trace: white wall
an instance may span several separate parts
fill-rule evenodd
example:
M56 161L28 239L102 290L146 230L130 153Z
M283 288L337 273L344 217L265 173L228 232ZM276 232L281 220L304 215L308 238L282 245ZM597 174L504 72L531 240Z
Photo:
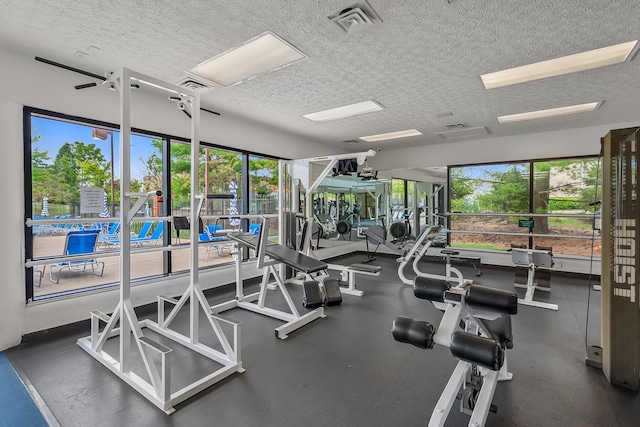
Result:
M2 224L2 239L0 239L0 272L2 276L0 283L0 350L16 345L20 342L21 335L25 329L25 312L24 243L24 190L22 127L22 107L15 103L0 99L0 140L4 146L2 150L2 157L0 169L0 224Z

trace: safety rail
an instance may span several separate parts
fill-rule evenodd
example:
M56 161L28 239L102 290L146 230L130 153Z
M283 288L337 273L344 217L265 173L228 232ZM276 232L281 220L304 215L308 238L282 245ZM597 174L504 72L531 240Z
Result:
M516 236L523 237L538 237L542 238L546 237L571 239L600 240L600 235L595 233L578 235L574 234L552 233L532 233L530 228L523 227L523 232L517 232L486 231L478 230L456 229L447 229L446 232L452 234L469 234L492 235ZM493 213L447 212L444 216L451 217L457 216L470 217L491 217L514 218L523 218L527 219L536 218L562 218L585 219L593 220L594 219L600 219L600 215L588 214L570 214L560 213L556 214L518 213Z
M54 256L40 257L32 259L28 259L25 263L25 268L30 268L60 262L83 260L89 255L93 258L98 259L116 257L120 256L119 250L115 249L111 249L76 255ZM204 220L229 219L251 219L272 218L278 218L278 214L272 214L258 215L250 214L248 215L204 215L200 218ZM140 254L158 252L169 252L175 250L183 250L188 247L184 245L169 245L165 246L159 246L142 248L131 248L131 253ZM67 220L70 223L87 223L86 219L83 221L79 219L53 220L38 220L28 219L26 223L29 226L37 224L62 223ZM150 221L159 222L164 221L173 222L173 217L143 217L139 219L137 217L136 221ZM198 246L204 246L209 245L213 242L199 242ZM100 218L101 222L107 222L108 218Z
M509 232L487 231L463 230L457 230L449 229L445 232L453 234L472 234L495 235L520 236L521 237L545 237L562 238L585 239L591 240L595 236L587 235L583 235L553 234L538 233L518 232ZM597 240L601 239L598 234L595 238Z

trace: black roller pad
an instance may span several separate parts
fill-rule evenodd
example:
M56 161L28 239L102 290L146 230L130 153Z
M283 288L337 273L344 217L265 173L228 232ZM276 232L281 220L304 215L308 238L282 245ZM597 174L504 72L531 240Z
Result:
M303 284L303 306L309 308L315 308L323 305L323 295L320 286L319 282L315 281L304 281Z
M341 304L342 300L342 294L340 290L340 285L338 279L324 279L324 289L325 293L324 298L324 304L328 306L333 305L337 305Z
M418 321L404 316L400 316L394 320L392 328L392 335L397 342L408 343L423 349L432 349L434 344L433 339L435 332L434 326L425 321Z
M500 370L504 362L504 351L501 345L495 340L470 334L462 331L452 333L450 349L453 356L461 360L487 368L496 371Z
M418 298L438 302L444 302L444 292L450 289L450 285L447 281L418 276L414 282L414 295Z
M467 304L472 307L496 312L506 314L517 314L518 304L518 297L516 292L476 285L471 285L468 287L467 298Z

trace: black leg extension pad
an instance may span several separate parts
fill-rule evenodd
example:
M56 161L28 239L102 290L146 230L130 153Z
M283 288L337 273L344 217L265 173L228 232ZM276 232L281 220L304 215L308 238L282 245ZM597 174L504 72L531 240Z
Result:
M340 290L340 285L338 279L325 279L324 282L325 299L324 302L326 306L333 305L337 305L341 304L342 300L342 294Z
M452 333L450 349L453 356L459 359L470 363L479 365L495 371L500 370L504 362L504 352L502 346L495 340L470 334L462 331Z
M444 302L444 292L450 289L450 285L447 281L418 276L414 282L414 294L417 298L440 302Z
M303 284L303 306L309 308L315 308L323 305L323 295L320 286L319 282L315 281L304 281Z
M423 321L417 321L413 319L402 316L400 316L393 321L392 334L395 340L399 342L408 343L423 349L432 349L434 344L433 341L433 336L435 333L435 329L433 325Z
M516 292L476 285L472 285L468 287L467 302L471 307L493 311L505 314L517 314L518 306L518 295Z

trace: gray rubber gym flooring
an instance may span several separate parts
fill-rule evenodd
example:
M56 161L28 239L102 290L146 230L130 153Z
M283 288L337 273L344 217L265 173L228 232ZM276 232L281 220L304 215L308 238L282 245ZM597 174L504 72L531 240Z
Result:
M429 302L414 298L411 287L401 285L397 277L397 263L394 258L380 256L372 263L383 266L381 277L359 276L357 287L365 292L363 298L344 295L342 305L326 308L326 316L290 334L287 340L276 340L273 329L283 322L239 309L227 312L226 317L242 322L242 360L246 373L235 374L180 405L174 414L166 415L130 388L76 345L77 338L89 335L89 324L85 322L29 337L24 343L5 352L15 366L22 370L62 426L425 426L438 399L456 363L448 349L438 346L429 351L394 341L390 332L392 322L398 314L425 320L437 325L442 315ZM585 277L554 275L551 295L536 295L536 299L558 303L559 312L520 305L518 314L513 317L514 349L507 351L513 381L499 383L493 401L498 407L498 414L489 414L488 426L640 426L640 399L639 394L609 385L601 371L585 366L585 325L587 309L588 287ZM212 368L210 362L171 344L176 351L171 379L178 385ZM482 285L513 289L513 270L483 267L483 276L475 277L473 268L460 267L467 277ZM469 418L454 405L446 426L466 426ZM213 304L230 299L233 294L231 286L207 294ZM352 255L337 261L343 264L362 262L364 255ZM301 287L289 286L294 301L302 301ZM140 317L155 317L155 308L138 309ZM425 263L425 270L444 271L443 264ZM594 310L590 321L595 332L599 323ZM599 307L599 295L594 293L590 303ZM269 298L279 305L278 294L274 292ZM182 317L179 321L185 328L188 322Z

